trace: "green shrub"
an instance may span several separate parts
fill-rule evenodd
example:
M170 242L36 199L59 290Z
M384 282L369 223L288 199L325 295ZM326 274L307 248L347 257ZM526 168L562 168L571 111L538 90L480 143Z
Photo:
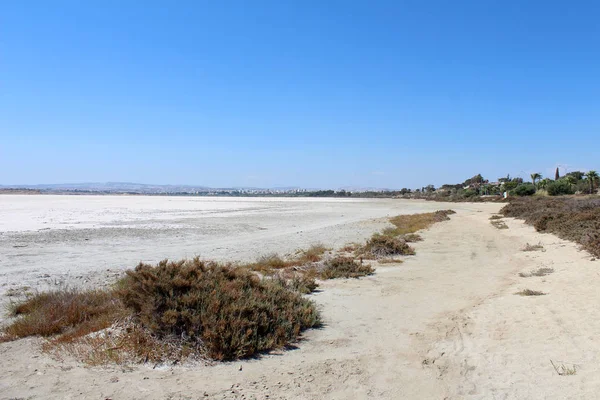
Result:
M511 194L518 196L528 196L532 195L536 193L536 189L534 185L530 183L526 183L518 186L513 190L512 189Z
M197 259L175 262L162 261L156 267L141 263L132 271L128 271L120 294L125 305L134 311L135 320L160 338L181 338L192 347L202 346L209 357L218 360L228 360L251 356L256 353L285 346L296 339L302 330L319 325L319 315L313 303L294 291L287 289L276 280L262 280L254 274L244 269L231 268L212 262L207 262Z
M574 194L574 190L571 184L570 184L564 180L558 180L548 184L547 188L548 194L552 196L563 195L567 195Z

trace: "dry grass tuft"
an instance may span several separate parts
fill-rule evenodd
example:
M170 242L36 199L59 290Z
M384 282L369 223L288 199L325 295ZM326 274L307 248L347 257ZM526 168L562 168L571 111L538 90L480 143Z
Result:
M297 253L298 257L293 260L293 263L297 265L303 265L309 263L313 263L321 261L322 258L325 253L331 249L326 247L322 244L315 244L305 250L301 250Z
M30 336L42 336L47 337L60 334L60 340L67 340L72 337L85 335L108 327L117 319L126 315L123 305L113 292L97 290L81 291L70 289L60 291L44 292L35 294L23 301L12 305L11 314L18 318L3 329L3 333L10 338L20 338Z
M347 278L358 278L364 276L371 275L374 271L370 265L355 261L352 257L347 257L338 256L326 261L325 268L320 272L320 277L324 279Z
M561 363L557 366L551 359L550 361L551 363L558 375L563 376L569 376L576 375L577 371L577 368L575 364L571 364L571 367L564 363Z
M520 278L521 277L526 277L524 278L536 276L537 277L542 277L550 274L554 272L554 268L547 268L543 267L545 268L540 268L537 270L533 271L529 273L519 273Z
M351 253L355 251L361 247L361 245L357 243L348 243L344 245L345 246L341 248L337 251L340 252Z
M528 289L524 289L524 290L514 293L521 296L541 296L546 294L546 293L539 291L532 290Z
M400 259L391 257L389 258L383 258L378 260L378 263L381 264L400 264L404 262L402 259Z
M528 242L525 247L522 249L520 249L524 252L541 251L545 251L544 246L539 243L536 245L530 245Z

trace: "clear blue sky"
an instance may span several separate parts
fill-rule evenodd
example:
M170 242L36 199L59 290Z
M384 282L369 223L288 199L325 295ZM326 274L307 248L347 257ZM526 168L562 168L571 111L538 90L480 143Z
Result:
M600 117L600 3L593 1L261 1L47 1L7 0L0 3L0 184L22 184L109 181L200 184L216 187L294 185L314 187L368 186L398 188L461 181L479 172L490 178L539 171L550 177L558 163L572 169L599 169Z

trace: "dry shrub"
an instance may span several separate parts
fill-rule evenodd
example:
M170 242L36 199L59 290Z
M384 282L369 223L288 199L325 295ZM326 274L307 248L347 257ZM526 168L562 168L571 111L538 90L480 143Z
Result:
M113 292L98 290L79 291L72 289L66 289L57 291L37 293L12 307L11 314L18 318L3 329L4 334L10 338L20 338L30 336L42 336L47 337L60 334L60 340L67 340L72 337L80 336L109 327L117 319L126 315L123 305Z
M374 234L367 242L362 250L362 253L370 254L378 258L383 257L399 255L414 255L415 253L414 249L407 244L405 240L401 238L378 234Z
M309 268L309 269L298 271L283 271L277 275L276 280L277 278L279 284L290 290L298 292L302 294L308 294L314 292L319 285L316 281L318 274L315 268Z
M430 213L426 213L405 215L401 215L391 218L390 221L395 227L387 230L387 234L394 236L403 235L416 232L420 230L428 228L435 223L445 221L450 219L448 216L456 212L452 210L441 210Z
M529 289L525 289L521 291L515 293L516 295L525 296L541 296L546 294L546 293Z
M554 272L554 268L549 268L543 267L529 273L519 273L520 278L521 277L533 277L531 276L542 277L548 275Z
M325 262L325 267L321 272L320 277L323 279L348 278L358 278L364 276L371 275L374 271L370 265L355 261L352 257L347 257L337 256Z
M541 251L545 251L543 245L541 245L541 243L536 244L538 245L532 245L528 243L527 243L525 247L521 250L524 252Z
M179 338L192 347L200 345L205 348L208 356L216 360L227 360L248 357L260 352L282 347L297 339L302 330L320 325L319 315L313 303L296 292L289 290L275 279L262 280L254 274L244 269L226 267L213 262L207 262L196 259L176 262L161 261L156 267L141 263L132 271L128 271L120 294L125 305L134 311L135 321L161 339Z
M401 237L406 241L406 242L411 243L422 241L423 239L420 235L415 233L410 233L412 234L406 234Z
M128 318L124 321L116 323L110 328L70 340L51 339L42 344L42 350L50 354L55 358L60 360L67 354L88 365L105 365L111 363L119 364L134 363L144 363L148 362L159 363L168 361L177 362L192 359L201 359L205 358L204 349L199 343L194 348L178 338L159 338L147 329L133 323L132 318Z
M489 219L491 220L495 220L502 219L503 217L502 215L494 214L496 215L492 215Z
M339 252L343 252L350 253L355 251L360 248L360 244L356 243L348 243L338 250Z
M537 231L553 233L564 239L574 241L582 245L582 247L594 255L600 258L600 199L596 196L588 196L584 197L533 197L514 199L500 211L506 216L524 219L526 223L533 225Z
M508 225L503 221L499 220L491 220L491 224L498 229L509 229Z

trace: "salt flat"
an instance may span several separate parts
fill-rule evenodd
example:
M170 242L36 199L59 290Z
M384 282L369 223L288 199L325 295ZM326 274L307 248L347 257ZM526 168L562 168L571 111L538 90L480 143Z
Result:
M440 205L426 201L364 199L240 198L223 197L219 198L193 197L144 196L1 195L0 200L0 296L9 289L26 285L36 288L74 282L99 285L121 270L133 267L141 261L154 263L166 258L177 259L196 256L220 260L237 261L251 261L262 255L273 253L285 254L318 242L336 248L348 242L364 240L387 223L385 217L406 213L414 213L439 209Z

